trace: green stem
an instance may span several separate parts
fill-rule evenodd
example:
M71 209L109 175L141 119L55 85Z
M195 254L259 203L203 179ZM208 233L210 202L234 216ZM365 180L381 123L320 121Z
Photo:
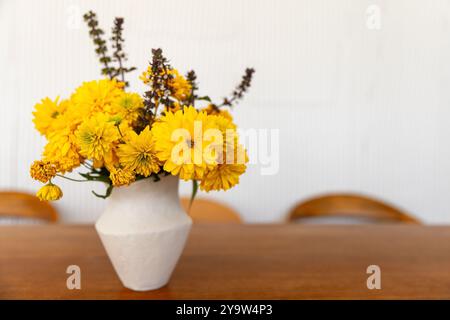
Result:
M123 137L123 135L120 128L120 125L116 125L116 126L121 137L122 139Z
M86 182L90 180L80 180L67 177L64 176L59 174L56 174L56 176L72 181L77 182Z

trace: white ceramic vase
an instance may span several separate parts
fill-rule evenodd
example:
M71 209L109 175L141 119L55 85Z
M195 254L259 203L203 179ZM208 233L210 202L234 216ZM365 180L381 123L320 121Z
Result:
M179 258L182 252L192 224L191 218L185 213L180 204L178 192L179 180L174 176L165 176L159 181L154 181L150 178L133 183L129 186L114 188L103 214L96 223L96 229L115 270L124 286L135 291L143 291L157 289L167 284Z

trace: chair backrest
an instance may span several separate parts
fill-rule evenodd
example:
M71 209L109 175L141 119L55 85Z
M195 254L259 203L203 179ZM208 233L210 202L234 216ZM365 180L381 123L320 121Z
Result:
M43 220L50 222L56 222L58 219L58 213L51 204L41 201L35 196L31 194L20 192L8 191L6 192L0 192L0 217L15 218L25 218Z
M421 223L413 217L390 205L379 200L355 194L329 194L316 197L301 203L292 209L288 217L288 221L300 221L305 218L332 217L346 217L360 219L366 219L372 222L399 222L417 224Z
M198 198L194 199L192 206L188 212L190 198L181 198L181 203L183 207L190 215L194 223L219 223L234 224L238 224L242 222L239 216L239 214L229 207L225 205L215 201Z

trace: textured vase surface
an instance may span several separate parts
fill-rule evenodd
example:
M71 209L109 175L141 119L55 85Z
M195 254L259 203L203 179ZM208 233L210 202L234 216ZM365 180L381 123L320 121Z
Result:
M150 178L133 183L129 186L114 188L103 214L96 223L96 229L115 270L124 286L135 291L143 291L157 289L167 284L185 245L192 224L192 220L181 207L178 192L179 179L174 176L167 176L156 182Z

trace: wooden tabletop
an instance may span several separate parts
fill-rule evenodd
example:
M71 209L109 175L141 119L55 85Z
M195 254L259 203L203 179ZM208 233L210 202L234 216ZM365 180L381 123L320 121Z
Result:
M0 299L318 299L368 298L373 299L387 298L410 299L450 299L450 227L390 226L315 226L293 225L194 225L185 250L169 284L162 289L146 292L134 292L123 287L116 276L97 235L92 226L56 226L28 226L0 227ZM68 290L66 286L66 268L70 265L78 265L81 269L81 290ZM381 269L381 290L369 290L366 283L368 276L365 271L369 265L378 265Z

